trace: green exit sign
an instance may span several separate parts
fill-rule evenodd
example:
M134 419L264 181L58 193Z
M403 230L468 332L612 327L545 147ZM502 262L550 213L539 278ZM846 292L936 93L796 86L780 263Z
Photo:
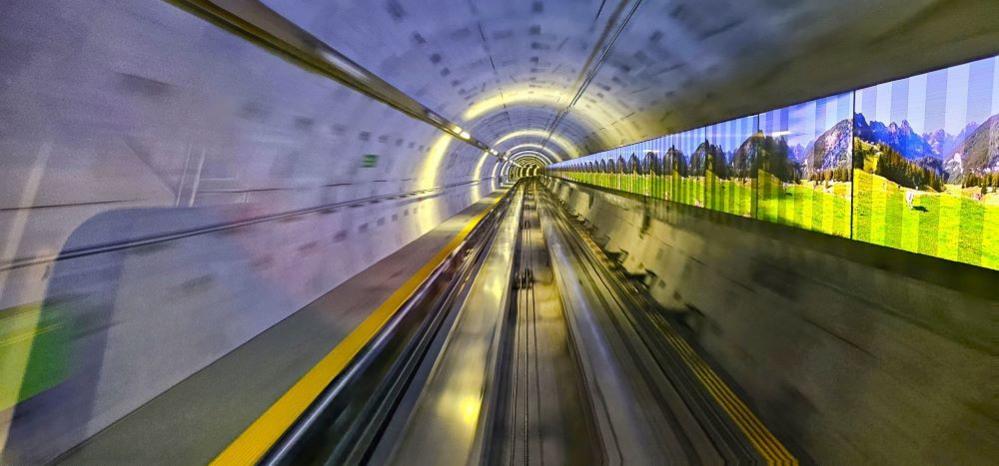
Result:
M378 155L374 154L366 154L362 156L362 167L367 168L372 168L377 165Z

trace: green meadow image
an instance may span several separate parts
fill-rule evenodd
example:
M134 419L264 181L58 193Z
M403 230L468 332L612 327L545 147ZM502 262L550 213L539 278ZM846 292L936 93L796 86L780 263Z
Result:
M853 237L858 240L999 270L999 111L999 92L995 81L999 59L993 57L863 89L856 92L856 113L854 119L854 165L855 189Z
M676 161L682 188L686 183L692 185L693 196L681 201L696 206L747 217L753 217L755 201L754 197L755 175L754 162L746 158L747 143L752 140L758 129L758 118L754 116L728 121L682 133L672 138L667 158Z
M844 237L850 237L851 213L851 162L852 154L851 137L852 93L845 93L771 111L759 115L761 132L750 141L755 159L759 159L756 218Z
M994 57L667 136L552 166L554 174L574 180L669 201L848 238L993 269L999 269L999 57Z

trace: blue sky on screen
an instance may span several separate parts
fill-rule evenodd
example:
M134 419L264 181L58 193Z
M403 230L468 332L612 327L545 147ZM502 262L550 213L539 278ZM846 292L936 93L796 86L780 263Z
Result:
M823 133L833 127L839 122L851 118L853 111L852 107L853 95L848 92L766 112L759 116L761 127L767 135L785 137L791 147L798 145L806 146Z
M880 121L884 123L908 121L916 132L922 134L942 128L952 135L959 134L969 122L981 123L992 115L999 114L999 56L988 58L858 90L811 101L739 119L664 137L659 143L666 150L673 144L689 156L706 137L712 137L714 144L721 142L724 149L729 152L745 132L745 124L763 129L767 134L785 136L791 146L806 145L838 122L850 117L854 111L862 113L868 121ZM594 155L594 160L615 160L622 151L618 149Z
M957 134L970 122L981 123L990 116L999 113L999 57L992 57L862 89L856 92L856 107L869 121L876 120L885 123L907 121L917 133L925 133L942 128L950 134Z
M713 144L720 146L726 153L730 153L737 149L744 141L752 136L756 131L758 127L758 115L749 116L708 126L706 130L708 140Z

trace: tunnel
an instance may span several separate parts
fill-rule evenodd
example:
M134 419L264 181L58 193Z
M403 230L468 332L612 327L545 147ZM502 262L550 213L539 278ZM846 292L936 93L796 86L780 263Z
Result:
M999 402L996 397L999 300L999 2L987 0L7 0L0 5L0 464L439 464L622 465L807 464L987 465L999 458Z

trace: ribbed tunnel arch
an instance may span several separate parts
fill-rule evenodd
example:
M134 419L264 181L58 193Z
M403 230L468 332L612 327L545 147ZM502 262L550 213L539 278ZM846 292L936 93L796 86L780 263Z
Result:
M981 2L949 2L950 15L925 14L945 2L890 0L875 5L859 0L836 2L805 0L792 5L764 0L728 1L644 0L601 1L524 0L503 2L463 1L436 3L430 9L415 1L351 2L306 2L298 0L265 0L266 4L439 112L456 120L480 139L500 146L533 143L568 159L655 136L840 91L892 75L900 75L992 53L995 38L989 20L973 13ZM328 18L346 18L365 26L344 26ZM451 148L462 157L466 152L461 148ZM948 44L961 43L960 50Z
M531 159L540 161L544 165L555 163L556 160L554 159L546 153L529 149L527 150L522 150L514 152L511 152L510 159L516 161L517 161L523 158Z
M522 157L515 165L511 163L510 176L511 179L516 180L525 177L537 176L542 173L546 163L539 159L531 157Z
M529 152L525 151L511 156L510 159L514 162L523 165L529 164L541 166L543 167L551 164L551 161L543 156L542 154Z
M581 155L580 148L572 141L557 133L550 134L543 129L533 128L526 128L509 132L498 138L492 144L500 150L511 151L520 146L527 144L531 144L553 154L557 159L562 160L569 158L575 158ZM512 144L516 144L521 143L519 146L508 147Z
M999 35L993 0L491 0L10 0L0 3L0 303L0 343L8 347L0 376L0 463L47 464L122 419L208 367L308 307L329 304L320 298L374 268L365 285L395 293L412 274L373 267L403 250L421 271L453 255L443 249L462 242L456 233L488 216L510 178L540 174L545 166L651 138L996 54ZM213 395L226 399L180 421L243 422L227 410L250 406L232 394L263 397L261 412L279 396L277 385L251 372L231 391L202 386L175 398L195 412ZM29 346L48 338L80 368L51 367ZM621 174L632 159L615 154L593 165L603 172ZM353 309L316 320L354 326L364 317ZM214 429L158 424L160 429L207 437ZM201 442L195 447L231 441L245 425ZM330 338L310 337L303 331L280 349ZM356 308L378 307L366 290ZM43 376L25 383L32 368Z
M538 143L523 143L509 148L505 151L512 154L527 151L538 152L544 155L548 159L554 162L569 159L569 157Z

